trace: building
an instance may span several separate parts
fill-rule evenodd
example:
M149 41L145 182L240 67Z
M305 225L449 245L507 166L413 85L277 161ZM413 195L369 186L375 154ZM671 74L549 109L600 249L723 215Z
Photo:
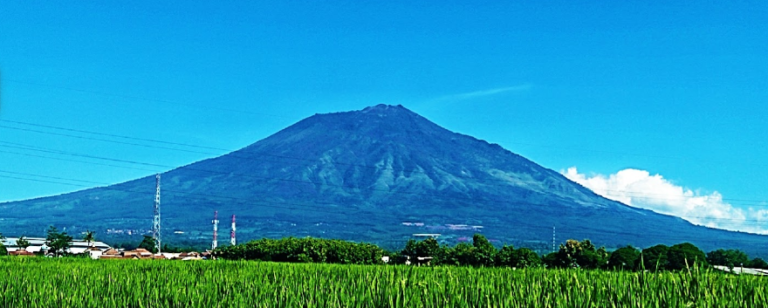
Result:
M100 255L99 259L109 260L112 259L132 259L136 260L145 259L151 259L155 260L160 259L167 259L164 255L158 254L156 255L145 249L141 248L138 248L134 250L119 250L111 249L104 251L102 255Z
M79 254L84 253L92 247L96 248L103 252L111 248L110 246L102 242L96 241L88 242L81 240L74 240L70 243L70 247L67 252L73 254ZM25 250L32 253L42 253L48 250L48 248L45 244L46 240L45 238L24 237L29 242L29 246ZM16 244L19 238L15 237L9 237L1 241L9 253L15 251L20 250L20 247Z
M35 257L35 254L32 253L24 250L16 250L8 253L9 255L14 256L22 256Z

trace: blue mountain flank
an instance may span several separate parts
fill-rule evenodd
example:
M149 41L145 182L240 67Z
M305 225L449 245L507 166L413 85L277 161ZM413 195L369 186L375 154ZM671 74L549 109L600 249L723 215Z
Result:
M596 244L611 247L629 244L643 248L657 244L693 243L706 251L718 248L738 248L753 256L766 255L762 248L768 241L765 236L720 230L694 225L682 219L628 206L602 197L559 174L495 144L450 131L401 106L379 105L356 111L314 115L244 148L219 157L208 159L162 173L162 231L164 242L210 242L212 235L211 219L214 211L220 214L220 242L227 242L229 232L228 215L237 214L237 234L239 241L264 237L311 236L371 242L393 249L402 247L409 238L436 235L439 241L451 245L471 238L474 233L481 233L497 244L531 247L543 253L552 249L553 226L557 244L569 239L590 239ZM0 231L7 235L21 234L41 235L49 224L72 233L95 229L100 240L139 238L151 229L156 176L149 175L137 180L60 195L0 204Z

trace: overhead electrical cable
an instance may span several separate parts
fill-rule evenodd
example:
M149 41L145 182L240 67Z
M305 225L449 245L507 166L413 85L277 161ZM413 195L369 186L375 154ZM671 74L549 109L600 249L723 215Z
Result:
M233 157L245 159L253 159L253 155L243 155L237 151L221 148L197 146L188 144L163 141L108 134L43 125L16 121L0 120L0 122L5 122L35 126L99 135L141 141L145 141L175 145L217 150L226 151L230 151L229 157ZM195 151L165 147L161 147L150 145L132 143L128 143L111 140L93 138L64 134L12 127L0 125L0 128L5 128L47 134L90 140L107 142L152 148L171 150L193 153L211 155L220 155L221 153ZM641 192L617 190L603 190L607 192L615 192L629 194L629 197L641 197L645 199L664 200L668 200L671 195L665 194L650 194L645 192ZM271 157L284 158L318 163L314 160L283 155L276 155L267 153L251 152L242 152ZM375 166L354 164L331 161L334 165L349 166L382 170ZM722 201L756 203L762 203L762 200L751 200L727 198L723 198ZM415 169L409 172L416 173L427 174L424 170ZM490 180L502 184L509 184L507 182L497 179ZM660 196L660 198L651 198L650 195ZM175 168L171 166L164 167Z

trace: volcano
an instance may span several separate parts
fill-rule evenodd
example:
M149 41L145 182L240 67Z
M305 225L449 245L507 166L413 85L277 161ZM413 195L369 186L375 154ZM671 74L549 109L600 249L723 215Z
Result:
M602 197L559 174L495 144L450 131L401 106L379 105L356 111L314 115L244 148L219 157L205 160L162 173L162 219L164 241L210 242L212 235L210 220L215 210L222 216L237 214L239 240L267 237L312 236L371 242L390 248L401 248L408 238L428 234L447 244L455 244L481 232L496 243L528 247L544 252L551 249L554 230L557 243L569 238L586 239L608 247L629 244L641 247L657 244L694 243L703 249L738 248L754 256L764 254L757 247L767 242L765 236L720 230L694 225L682 219L628 206ZM38 234L49 225L64 227L71 233L95 229L102 240L146 234L152 226L152 209L155 191L155 175L132 181L55 196L0 204L0 229L6 234ZM219 230L229 231L224 222Z

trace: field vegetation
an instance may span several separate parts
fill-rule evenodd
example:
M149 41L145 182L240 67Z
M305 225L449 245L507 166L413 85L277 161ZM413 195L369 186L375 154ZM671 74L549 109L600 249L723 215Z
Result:
M0 307L481 307L767 307L766 280L756 276L740 276L693 269L680 271L645 272L534 268L528 269L460 267L436 266L432 267L365 265L309 264L248 261L177 262L159 260L106 262L94 260L62 258L17 258L1 257L0 262Z

